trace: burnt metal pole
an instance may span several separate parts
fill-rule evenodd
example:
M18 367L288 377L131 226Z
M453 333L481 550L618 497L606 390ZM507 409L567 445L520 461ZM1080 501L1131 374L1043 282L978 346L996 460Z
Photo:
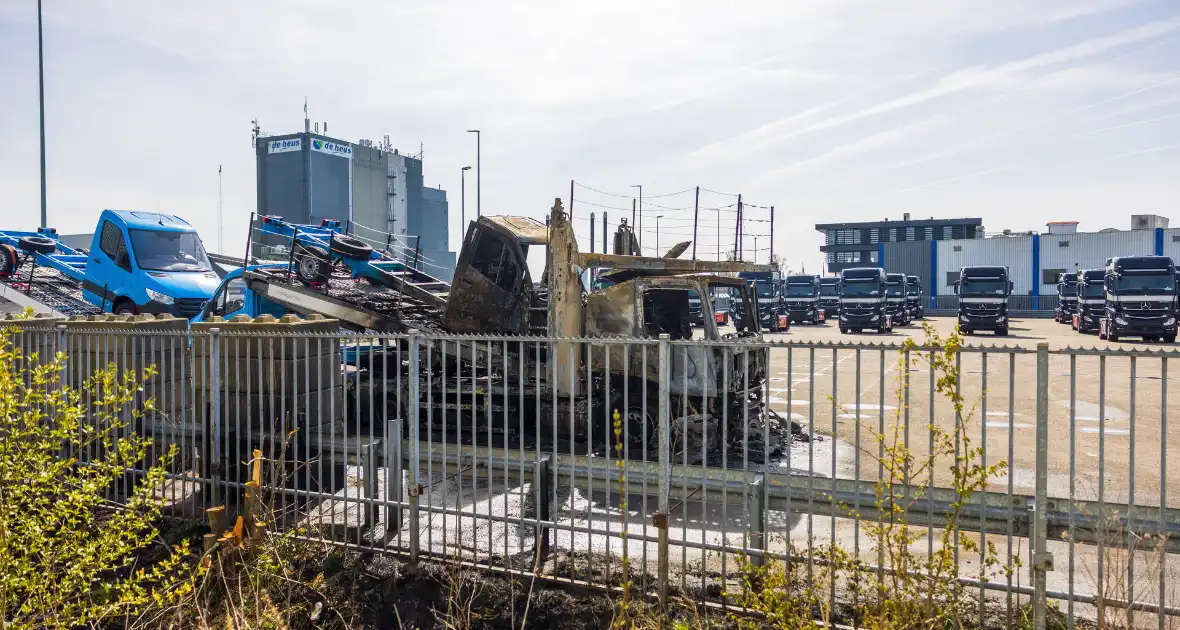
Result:
M602 217L602 250L603 254L608 253L608 232L607 223L608 213L604 210Z
M595 253L595 213L591 211L590 216L590 253Z
M695 190L694 211L693 238L693 250L692 259L696 261L697 255L697 238L699 214L699 196L700 188L698 185Z
M770 253L769 251L770 258L768 262L773 263L774 255L774 207L773 204L770 208Z
M43 33L42 2L38 0L37 4L38 16L38 58L39 92L40 132L41 207L40 226L44 228L48 227L47 220L46 157L45 124L43 53Z
M735 252L737 261L742 259L741 235L742 233L742 213L743 207L741 194L738 195L737 210L735 224Z

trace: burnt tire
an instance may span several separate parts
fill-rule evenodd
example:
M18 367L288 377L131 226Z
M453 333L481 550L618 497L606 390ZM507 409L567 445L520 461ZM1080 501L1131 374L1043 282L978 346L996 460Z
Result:
M19 238L18 247L22 250L27 252L47 255L52 254L57 251L57 245L55 241L47 237L41 236L27 236Z
M15 273L18 266L18 260L16 250L8 244L0 244L0 279L5 279L10 277Z
M297 244L293 253L294 272L297 279L302 283L309 286L326 283L330 276L331 268L328 252L321 247L301 245Z
M331 252L345 258L366 259L370 258L372 251L371 246L359 239L348 235L336 234L331 240L330 246Z

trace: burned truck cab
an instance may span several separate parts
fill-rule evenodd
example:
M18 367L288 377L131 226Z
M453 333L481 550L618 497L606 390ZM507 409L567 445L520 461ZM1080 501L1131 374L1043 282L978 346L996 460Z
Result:
M527 264L529 247L548 243L548 227L533 218L485 215L470 223L455 270L444 313L444 323L450 332L461 333L546 334L547 299L543 289L535 287Z

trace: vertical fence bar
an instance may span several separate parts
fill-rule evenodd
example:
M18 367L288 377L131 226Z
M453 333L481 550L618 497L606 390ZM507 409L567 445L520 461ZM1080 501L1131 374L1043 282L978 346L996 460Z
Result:
M1136 453L1135 449L1136 431L1136 394L1137 360L1135 356L1130 356L1129 393L1129 434L1127 523L1125 533L1125 539L1127 558L1127 584L1125 598L1128 603L1134 602L1135 576L1134 570L1136 545L1134 518L1135 480ZM1127 606L1127 621L1128 627L1135 627L1135 606ZM1163 606L1165 602L1161 601L1158 605Z
M1035 491L1034 556L1032 566L1032 576L1034 591L1032 604L1033 610L1033 626L1035 630L1043 630L1046 626L1047 571L1051 569L1051 557L1047 549L1047 511L1048 477L1047 473L1048 461L1048 395L1049 363L1048 344L1043 342L1037 344L1036 368L1037 372L1036 391L1036 409L1037 419L1036 428Z
M1167 423L1167 400L1168 366L1166 357L1162 357L1161 361L1160 444L1160 470L1161 478L1160 483L1158 528L1159 544L1164 545L1165 518L1167 499ZM1166 594L1166 572L1161 565L1158 583L1158 627L1162 630L1166 627L1164 605Z
M221 424L221 382L219 365L221 347L220 328L211 328L209 349L210 355L210 386L208 390L211 394L211 447L212 452L210 466L212 493L212 503L216 506L221 504L221 438L222 429Z
M658 529L658 590L661 604L666 606L669 574L668 505L669 499L671 471L669 402L670 388L670 378L669 335L663 334L659 337L658 352L658 365L659 383L658 387L659 445L660 484L658 492L658 505L659 513L655 525Z
M402 487L402 428L403 418L394 418L385 420L384 452L386 473L385 496L387 503L395 502L401 503L403 494ZM384 518L385 524L385 539L387 543L391 541L395 533L400 532L402 520L402 511L400 506L387 505Z
M421 493L420 474L420 428L419 424L420 406L420 369L419 358L421 335L416 329L409 334L409 384L409 400L407 406L409 413L410 452L409 471L409 493L410 565L417 567L419 552L419 497Z

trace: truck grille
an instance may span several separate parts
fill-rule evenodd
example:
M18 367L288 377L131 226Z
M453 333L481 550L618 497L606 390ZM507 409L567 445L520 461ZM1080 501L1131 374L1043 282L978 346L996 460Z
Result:
M178 315L189 318L193 317L200 313L206 300L201 298L179 298L175 300L175 307Z

